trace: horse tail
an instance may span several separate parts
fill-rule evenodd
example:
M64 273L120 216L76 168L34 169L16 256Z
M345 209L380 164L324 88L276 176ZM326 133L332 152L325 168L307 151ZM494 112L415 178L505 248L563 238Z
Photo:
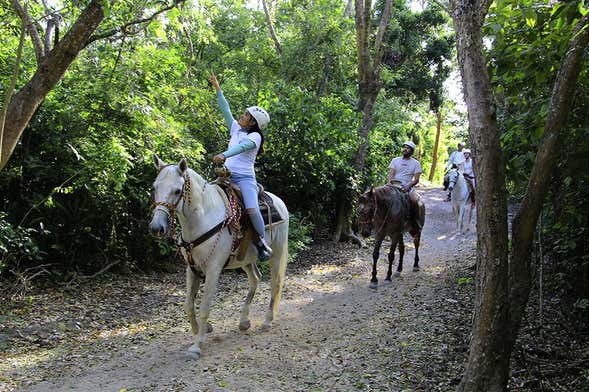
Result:
M286 268L288 261L288 243L289 221L289 213L284 203L278 197L273 197L275 206L279 211L283 221L279 224L271 228L272 232L272 246L274 254L270 262L271 282L271 304L272 320L276 317L281 299L283 286L285 280Z

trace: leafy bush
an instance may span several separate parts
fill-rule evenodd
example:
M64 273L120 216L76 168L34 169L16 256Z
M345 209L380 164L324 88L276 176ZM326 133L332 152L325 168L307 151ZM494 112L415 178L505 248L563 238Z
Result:
M0 211L0 276L7 270L13 268L22 263L41 260L42 253L32 237L36 230L29 228L27 229L16 226L5 220L6 214Z
M306 218L299 213L294 213L290 215L289 228L289 261L294 261L300 252L309 248L309 244L313 241L312 236L314 225L308 222Z

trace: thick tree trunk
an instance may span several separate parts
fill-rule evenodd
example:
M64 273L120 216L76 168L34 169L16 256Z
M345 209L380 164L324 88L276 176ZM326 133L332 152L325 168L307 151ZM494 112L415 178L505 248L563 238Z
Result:
M589 15L582 18L578 23L568 50L556 77L551 98L547 121L544 131L542 142L537 153L531 175L519 210L514 218L512 228L512 254L509 272L510 296L510 332L507 336L511 346L514 344L529 297L531 280L530 266L531 260L531 251L535 227L546 195L549 189L558 159L560 133L566 124L579 73L581 69L582 55L589 42Z
M508 322L508 248L506 191L504 177L504 165L499 142L499 130L497 125L488 73L483 48L481 26L491 1L465 1L452 1L452 12L456 31L458 59L461 72L465 100L468 112L470 138L473 145L474 155L479 157L475 163L479 180L477 184L477 276L475 309L471 336L469 356L464 376L457 390L461 391L505 391L507 387L509 364L509 349L505 337L509 333Z
M6 119L0 164L0 171L5 166L33 114L54 86L60 81L67 69L87 43L89 38L104 18L103 9L100 0L93 0L82 13L70 30L52 51L48 53L29 82L18 91L8 107Z
M438 158L439 142L440 138L442 118L440 110L436 111L436 133L434 146L432 158L432 164L429 175L428 179L431 183L434 177L437 166Z

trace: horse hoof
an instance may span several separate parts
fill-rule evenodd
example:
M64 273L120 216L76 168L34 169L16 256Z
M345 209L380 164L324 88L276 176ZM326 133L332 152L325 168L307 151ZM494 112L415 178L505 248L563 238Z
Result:
M419 272L420 271L420 267L416 266L417 267L413 267L413 272Z
M248 330L251 326L251 324L250 320L244 320L246 321L241 321L239 324L239 329L240 331L244 331Z
M402 276L401 275L401 272L397 271L393 274L393 276L398 277Z
M213 328L212 323L211 325L208 321L206 327L207 328L206 331L207 333L211 333L213 330Z
M260 328L260 331L263 332L267 332L271 330L271 324L269 323L264 322Z
M369 286L370 289L375 289L373 290L377 289L378 285L378 283L376 282L371 282Z
M391 285L392 283L392 279L385 279L383 283L385 285Z
M192 345L187 351L187 356L191 358L191 359L198 360L201 358L201 351L199 347L195 345Z

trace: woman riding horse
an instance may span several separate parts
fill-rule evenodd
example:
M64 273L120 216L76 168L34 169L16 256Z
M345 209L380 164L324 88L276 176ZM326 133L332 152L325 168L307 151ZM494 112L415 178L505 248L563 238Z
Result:
M234 119L228 103L225 98L215 75L211 74L209 80L215 89L218 102L230 132L230 139L227 151L213 156L213 161L216 165L225 162L226 167L231 171L231 181L238 185L242 193L246 211L255 230L258 238L253 242L258 251L258 257L260 261L266 261L270 259L272 251L265 240L265 233L264 222L258 205L258 187L255 175L254 166L257 155L263 153L263 145L264 139L262 131L268 125L270 118L267 112L258 106L248 107L238 120Z

